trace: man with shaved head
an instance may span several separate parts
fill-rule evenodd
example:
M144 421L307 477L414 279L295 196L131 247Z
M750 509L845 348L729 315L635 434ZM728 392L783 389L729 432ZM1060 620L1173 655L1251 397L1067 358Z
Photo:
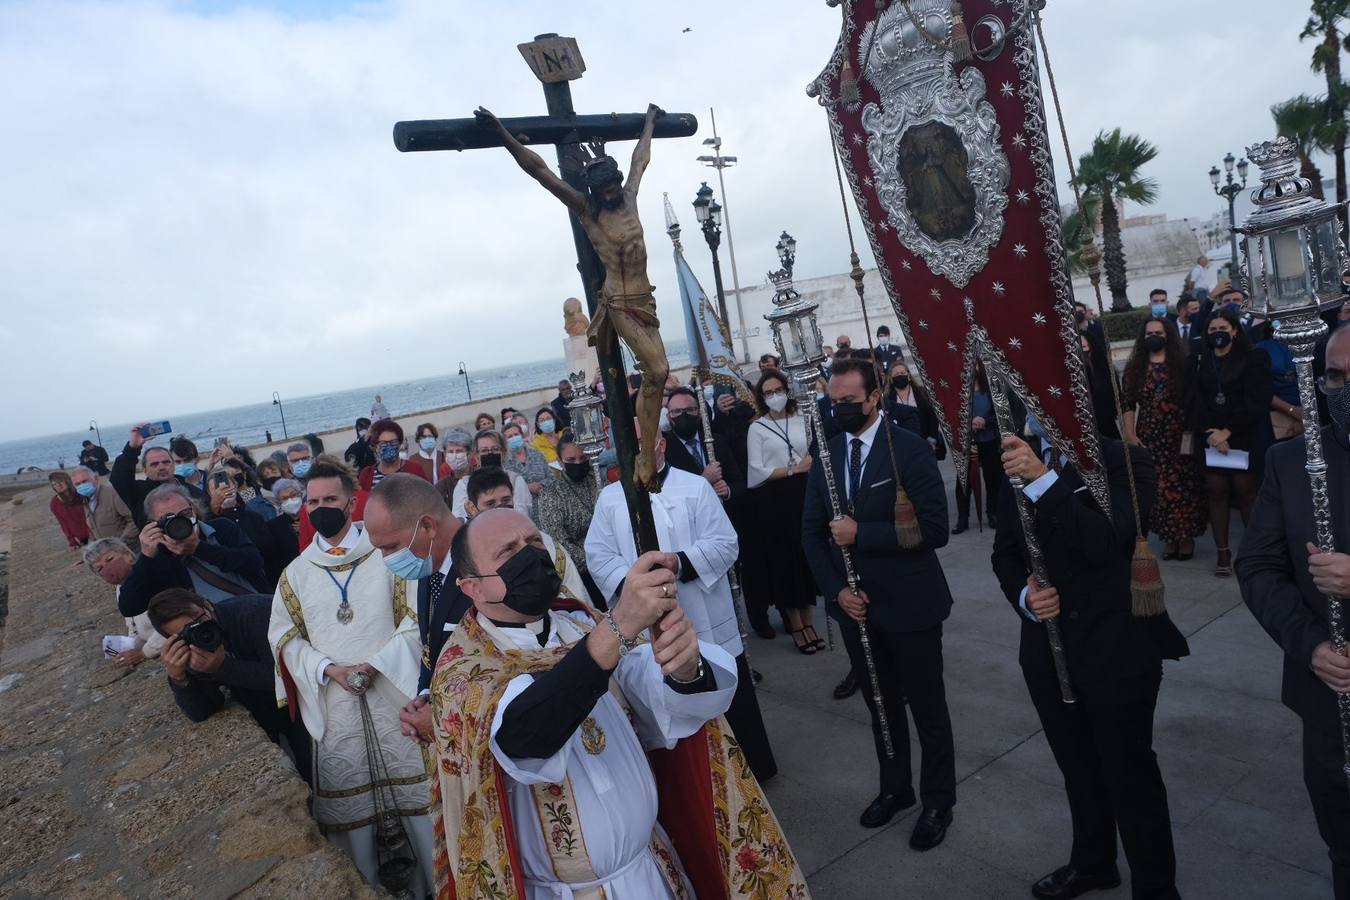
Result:
M386 476L372 491L365 512L365 529L373 546L382 554L384 563L395 576L418 581L417 617L421 640L421 669L417 694L400 714L404 734L426 745L432 738L429 698L432 669L446 639L471 604L458 586L450 550L453 539L462 526L461 520L453 515L432 483L413 474L398 473Z
M611 898L748 897L726 868L754 853L760 884L772 887L772 896L805 896L805 884L758 785L738 764L718 718L729 706L736 687L736 664L717 644L702 642L676 600L675 555L650 551L628 568L611 611L603 615L559 596L560 580L532 520L514 509L481 511L456 535L452 549L463 590L474 604L441 652L432 684L435 732L446 865L438 865L438 895L464 896L486 883L523 897L604 895ZM681 848L698 847L686 866L657 818L658 796L663 817L673 815L681 825ZM738 853L719 855L716 847L745 816L754 816L755 833L738 835ZM642 636L659 623L659 636L647 643Z
M1316 543L1310 479L1306 471L1306 434L1274 446L1268 451L1264 479L1235 563L1245 603L1284 652L1282 701L1302 718L1304 778L1320 833L1329 848L1336 898L1350 897L1350 798L1343 769L1344 755L1338 715L1338 695L1350 692L1350 660L1333 646L1327 619L1327 597L1350 597L1350 403L1345 380L1350 369L1350 327L1335 331L1326 345L1326 374L1318 381L1332 419L1321 431L1335 547L1319 547Z

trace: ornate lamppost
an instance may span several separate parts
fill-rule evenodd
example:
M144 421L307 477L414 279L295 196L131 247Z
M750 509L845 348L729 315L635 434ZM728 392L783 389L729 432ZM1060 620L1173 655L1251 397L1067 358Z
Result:
M1275 339L1289 346L1293 356L1303 411L1306 463L1310 482L1316 544L1328 552L1336 547L1327 486L1327 466L1323 453L1313 369L1314 348L1329 329L1320 316L1321 308L1343 302L1342 276L1347 266L1346 250L1340 239L1339 207L1313 195L1311 182L1299 174L1300 164L1295 144L1285 137L1248 147L1248 154L1261 170L1261 185L1252 195L1256 207L1241 228L1252 307L1273 322ZM1346 653L1343 597L1326 596L1328 625L1334 650ZM1350 694L1337 693L1344 753L1343 772L1350 781Z
M722 207L713 196L713 191L704 181L696 194L693 204L697 219L711 253L718 310L718 314L727 332L728 344L730 339L730 327L720 266L719 249L722 231Z
M775 248L783 268L790 277L792 275L795 261L796 240L784 229Z
M97 423L96 420L90 420L89 427L89 431L95 432L99 446L102 446L101 432Z
M1209 176L1216 195L1226 198L1229 215L1231 261L1230 278L1236 283L1239 270L1239 256L1236 224L1235 219L1235 199L1245 189L1247 182L1248 162L1245 158L1236 161L1236 167L1240 181L1235 179L1233 173L1235 165L1234 155L1227 153L1223 160L1225 171L1224 180L1221 185L1220 172L1217 166L1211 168Z
M472 401L472 397L469 376L465 363L460 360L458 375L463 377L466 389L466 393L468 401Z

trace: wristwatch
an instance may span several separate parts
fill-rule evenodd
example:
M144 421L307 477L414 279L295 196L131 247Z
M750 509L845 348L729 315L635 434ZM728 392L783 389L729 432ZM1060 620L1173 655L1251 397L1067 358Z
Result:
M605 611L605 619L619 645L619 654L621 658L636 647L640 643L636 637L631 640L625 638L622 634L614 619L611 611Z

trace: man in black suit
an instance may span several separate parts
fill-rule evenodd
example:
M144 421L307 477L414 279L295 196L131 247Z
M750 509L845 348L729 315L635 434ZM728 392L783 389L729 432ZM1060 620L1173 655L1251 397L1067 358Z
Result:
M365 509L364 527L372 545L382 554L385 564L395 576L418 580L417 620L422 643L422 653L418 695L399 713L404 734L425 746L434 738L429 700L431 678L444 643L471 604L459 587L449 548L463 523L452 513L435 487L416 475L399 473L385 477L372 491Z
M828 392L841 434L828 441L838 499L846 515L834 522L821 459L817 456L809 476L802 525L802 543L811 571L839 625L854 670L866 673L858 626L867 627L895 753L887 759L870 687L864 684L863 694L871 711L881 782L879 794L859 818L864 827L879 827L914 802L905 698L921 745L920 795L924 804L909 844L924 851L943 841L955 801L954 746L942 675L942 623L949 615L952 599L935 550L948 542L948 511L942 479L930 447L918 435L891 425L882 413L882 399L871 360L845 358L834 363ZM917 515L923 543L912 550L899 544L895 513L896 471ZM840 547L850 547L861 584L856 595L848 585Z
M715 462L709 462L700 420L697 395L692 389L682 386L671 390L666 406L672 431L667 436L665 459L674 467L707 479L725 503L737 502L745 496L746 482L744 471L738 464L726 438L714 431L713 435Z
M1205 330L1202 326L1207 317L1203 309L1207 306L1212 310L1213 304L1212 300L1201 301L1190 294L1183 293L1177 303L1177 313L1166 316L1177 329L1183 346L1188 354L1197 353L1204 348Z
M1064 778L1074 835L1069 862L1032 886L1033 896L1061 900L1121 883L1116 863L1117 830L1129 864L1134 898L1176 898L1175 860L1165 786L1152 747L1153 717L1165 658L1176 659L1188 653L1185 640L1165 614L1142 619L1133 615L1130 579L1136 533L1123 443L1102 441L1112 509L1103 513L1075 468L1046 447L1047 461L1018 437L1002 438L1003 470L1024 480L1051 586L1042 588L1031 574L1013 488L1005 482L1000 498L992 563L1001 588L1021 619L1020 665L1048 742ZM1077 703L1064 704L1043 620L1058 619ZM1155 469L1146 450L1131 448L1138 502L1145 529L1156 487Z
M1285 651L1281 700L1303 720L1303 774L1321 836L1330 850L1335 898L1350 898L1350 796L1342 769L1343 755L1336 694L1350 692L1350 660L1333 648L1327 620L1327 596L1350 597L1350 490L1350 397L1344 385L1350 366L1350 327L1336 330L1327 345L1326 370L1322 383L1331 423L1321 431L1336 552L1321 552L1316 548L1310 481L1305 469L1306 445L1304 436L1273 446L1267 455L1264 479L1235 563L1244 600L1262 626Z

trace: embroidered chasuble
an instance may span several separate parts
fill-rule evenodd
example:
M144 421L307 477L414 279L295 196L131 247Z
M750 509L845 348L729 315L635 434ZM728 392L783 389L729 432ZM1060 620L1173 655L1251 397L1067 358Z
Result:
M415 599L416 583L393 577L363 531L342 555L326 552L316 539L285 569L273 599L268 638L279 667L276 690L279 706L288 703L288 686L293 688L291 715L300 715L314 742L314 815L322 832L349 855L372 886L377 885L376 800L359 698L321 673L326 663L348 666L365 662L378 671L365 695L388 780L380 780L385 800L392 794L422 871L413 884L416 897L432 889L434 846L429 808L430 778L428 760L419 746L401 733L399 711L417 692L421 650L416 617L408 597Z
M710 687L698 693L678 693L666 684L646 643L625 655L609 678L609 688L559 750L548 758L511 758L496 741L506 709L534 683L534 673L551 671L588 632L594 621L579 605L562 599L549 614L547 628L502 628L471 610L443 649L432 682L438 776L433 785L437 844L437 900L657 900L665 898L733 897L799 900L810 895L778 823L729 732L718 724L736 689L736 661L716 644L699 643L711 677Z

